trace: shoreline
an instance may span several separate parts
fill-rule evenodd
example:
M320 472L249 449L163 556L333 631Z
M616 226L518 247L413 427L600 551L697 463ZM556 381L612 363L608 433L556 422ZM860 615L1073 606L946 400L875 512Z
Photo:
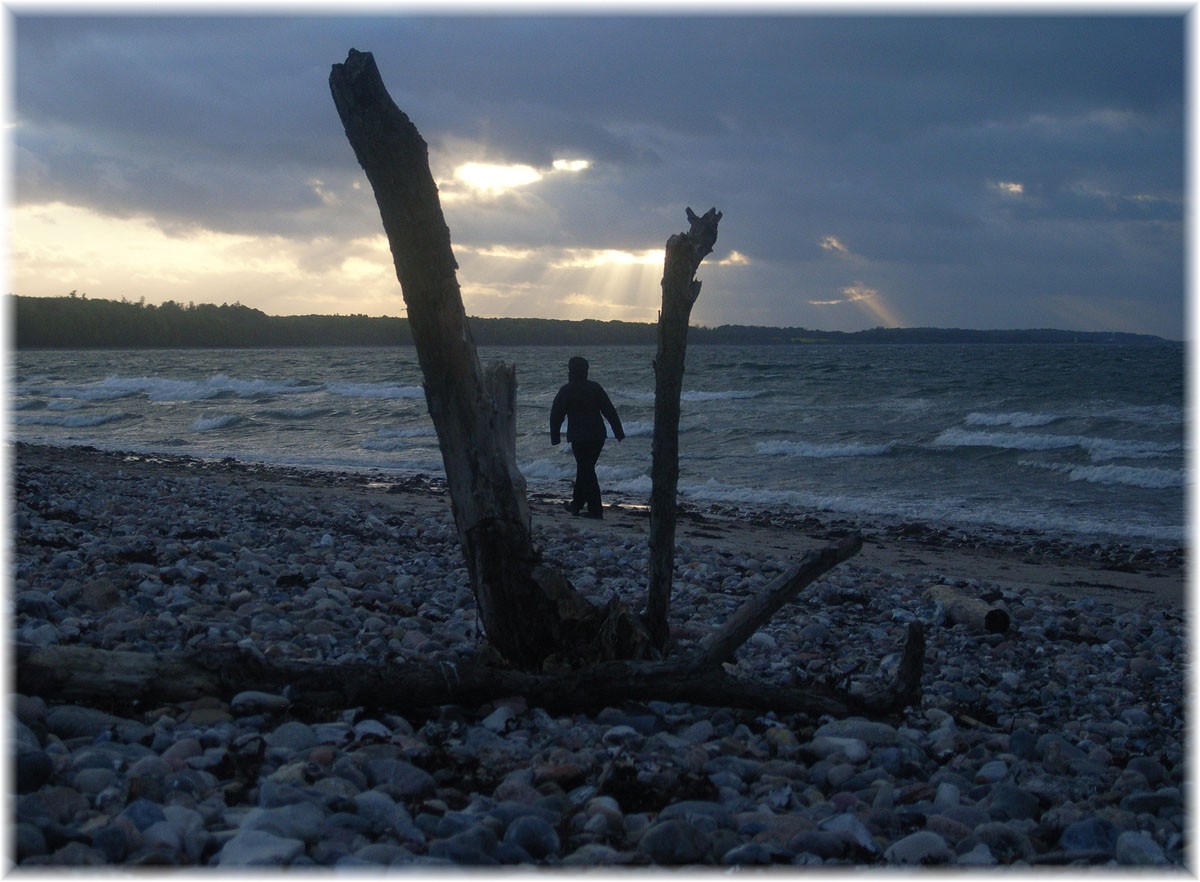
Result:
M782 561L794 558L855 531L863 533L863 549L851 562L901 576L936 576L957 581L986 583L1072 599L1090 598L1129 610L1150 604L1181 612L1188 603L1185 548L1152 548L1134 543L1086 543L1043 535L1033 530L966 531L918 522L868 524L827 512L797 513L719 505L699 506L681 504L675 542ZM394 476L376 472L269 465L226 458L217 460L170 453L142 453L104 450L90 446L61 446L11 442L13 465L43 466L205 472L222 481L280 485L309 492L364 495L383 507L395 508L402 499L415 515L450 514L450 503L443 479L429 476ZM579 528L622 537L648 536L648 507L608 494L604 521L575 520L561 510L562 495L531 491L529 501L535 529L571 523Z

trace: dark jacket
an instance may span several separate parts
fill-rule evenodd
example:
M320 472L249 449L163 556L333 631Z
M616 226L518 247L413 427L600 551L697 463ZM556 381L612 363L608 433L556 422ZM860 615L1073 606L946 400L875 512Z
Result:
M604 419L611 424L614 436L619 440L625 437L621 421L608 395L599 383L587 379L588 362L580 357L574 357L569 361L568 370L569 381L561 387L553 402L550 417L551 444L560 443L560 431L563 420L567 419L567 438L568 442L585 441L604 441L607 436Z

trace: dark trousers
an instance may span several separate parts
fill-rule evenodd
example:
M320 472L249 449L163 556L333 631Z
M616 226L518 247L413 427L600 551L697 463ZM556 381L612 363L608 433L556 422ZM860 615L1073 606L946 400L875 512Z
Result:
M589 514L596 515L602 514L601 492L595 468L605 441L574 441L571 445L577 467L571 506L577 512L586 507Z

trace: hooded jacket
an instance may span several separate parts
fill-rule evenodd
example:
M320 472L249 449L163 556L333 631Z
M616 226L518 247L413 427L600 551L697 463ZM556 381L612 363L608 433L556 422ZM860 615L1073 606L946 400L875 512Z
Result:
M625 436L619 417L608 395L598 382L587 380L589 365L585 358L574 356L568 362L568 382L560 388L552 405L550 417L550 431L552 444L560 443L560 428L565 417L567 424L567 442L604 441L607 436L604 420L608 420L617 439L622 440Z

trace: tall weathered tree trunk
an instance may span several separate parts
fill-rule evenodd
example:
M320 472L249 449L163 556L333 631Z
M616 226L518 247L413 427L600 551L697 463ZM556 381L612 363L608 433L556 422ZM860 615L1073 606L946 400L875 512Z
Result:
M701 282L695 279L695 273L704 257L712 251L722 214L713 207L700 218L688 207L686 213L691 226L688 232L674 235L667 241L662 284L662 309L659 316L657 350L655 361L655 417L652 445L652 486L650 508L650 572L645 622L654 645L661 650L669 637L668 615L674 563L677 493L679 472L678 431L688 325L691 310L700 292Z
M533 668L568 647L587 655L588 632L596 628L597 611L555 570L543 565L530 533L528 511L514 459L501 440L511 430L503 430L483 376L463 306L448 229L428 161L428 147L413 124L389 97L372 55L351 50L344 64L333 65L329 85L347 137L374 191L402 290L424 379L426 399L437 432L454 513L480 615L489 641L501 655L515 664Z

